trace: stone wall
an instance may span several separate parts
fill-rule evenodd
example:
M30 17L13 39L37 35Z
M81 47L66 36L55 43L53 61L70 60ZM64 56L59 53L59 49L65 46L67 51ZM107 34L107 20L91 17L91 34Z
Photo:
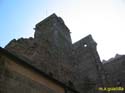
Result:
M34 38L24 39L22 38L18 40L13 40L4 48L25 60L31 60L30 63L40 70L45 72L54 78L66 84L66 85L75 89L82 93L84 92L86 93L90 91L92 93L97 93L96 88L98 85L102 85L102 71L103 71L101 62L96 49L96 44L95 42L90 35L77 42L73 44L72 43L69 30L64 23L64 21L59 17L58 17L54 14L53 14L41 22L39 22L36 26L35 31Z
M105 65L103 65L106 72L107 72L106 76L108 77L108 81L111 87L112 86L118 86L125 87L125 55L118 55L120 56L115 56L117 57L112 58L105 63L103 64Z
M77 81L76 79L75 82L77 86L80 90L84 90L86 92L97 92L96 88L100 86L102 86L103 82L102 84L102 79L101 75L102 77L101 69L102 71L101 66L102 68L101 64L100 59L96 50L96 45L97 45L95 41L93 40L91 35L88 36L73 44L73 50L74 50L73 54L75 58L74 65L74 69L77 77Z
M2 65L2 64L0 65L2 68L1 67L0 77L1 75L0 82L0 93L64 93L64 88L60 86L48 79L41 75L36 72L35 73L32 69L26 68L24 68L26 67L19 64L16 63L18 62L13 62L15 61L8 59L5 55L5 58L4 56L2 61L0 58L0 62L1 62L5 63Z

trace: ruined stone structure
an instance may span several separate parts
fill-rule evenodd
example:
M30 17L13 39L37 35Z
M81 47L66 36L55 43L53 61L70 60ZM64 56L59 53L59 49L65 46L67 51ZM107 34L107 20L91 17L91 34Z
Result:
M0 86L2 90L0 91L8 90L5 92L0 92L3 93L43 93L42 91L46 91L45 93L96 93L100 93L100 91L98 91L98 87L106 85L105 84L105 77L103 67L96 49L96 43L93 39L91 35L88 35L88 36L73 44L72 43L69 30L64 23L64 21L59 17L58 17L54 14L52 14L52 15L37 24L36 23L34 38L29 38L27 39L21 38L17 40L13 40L3 49L1 49L9 52L7 53L1 53L0 56L1 67L0 69L2 69L0 73L1 77L6 77L6 80L1 81ZM38 82L43 82L36 78L36 74L29 75L32 71L32 69L37 69L37 71L32 73L43 72L48 76L52 78L54 84L57 84L59 87L54 88L56 92L50 92L50 90L48 90L48 92L46 87L40 84L38 86ZM24 63L28 64L28 67L24 65L20 65L21 62L18 59L19 63L19 65L16 59L11 64L11 58L8 59L8 53L23 61L23 63ZM30 68L30 72L25 72L24 68L27 69L29 68L29 64L32 68ZM61 87L63 92L56 91L56 88L58 91L58 88L61 89ZM55 83L54 83L56 81L61 82L59 84ZM51 88L53 85L48 83L47 88L49 86L48 85L52 85ZM15 66L14 62L17 62ZM18 66L23 66L22 68ZM38 78L42 77L42 73L40 77ZM26 83L22 83L20 82L25 82ZM20 70L17 69L20 68ZM34 82L37 81L37 83ZM6 81L8 82L3 82ZM7 85L6 87L4 86Z
M105 65L103 65L105 70L107 79L109 84L111 85L109 86L120 86L125 88L125 55L118 55L118 53L115 57L110 59L103 64ZM125 90L122 92L123 93L125 92Z
M28 60L26 61L22 59L21 59L13 54L4 49L0 48L0 93L79 93L79 92L72 88L67 86L63 83L55 79L49 75L36 68L31 64L29 64Z

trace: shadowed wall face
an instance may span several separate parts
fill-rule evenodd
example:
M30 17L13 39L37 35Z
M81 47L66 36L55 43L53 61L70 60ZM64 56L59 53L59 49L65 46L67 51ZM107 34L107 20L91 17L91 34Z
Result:
M101 64L100 59L97 52L96 47L97 44L96 43L92 38L90 34L89 36L88 36L73 44L73 54L75 58L74 65L75 68L74 68L76 75L77 73L76 78L79 80L73 81L77 84L77 88L82 91L83 90L87 93L91 92L93 93L97 93L99 92L95 89L102 85L101 80L102 82L101 77L102 73L101 72L102 69L98 69L101 68Z
M0 68L1 72L0 73L0 92L3 93L64 93L64 88L56 84L52 81L41 75L31 69L27 68L26 67L19 64L16 63L18 62L13 62L15 61L9 59L5 56L1 56L0 61L0 63L4 63L5 64L1 64L0 67L4 67L2 68Z
M107 62L103 64L105 65L103 65L105 70L107 73L106 74L108 81L111 87L112 86L118 86L125 87L125 55L116 55L115 57L110 59L111 60L105 61Z

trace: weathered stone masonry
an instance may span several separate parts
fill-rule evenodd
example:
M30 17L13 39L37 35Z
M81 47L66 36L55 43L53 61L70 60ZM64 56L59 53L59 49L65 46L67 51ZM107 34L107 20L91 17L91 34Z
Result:
M13 40L4 48L7 50L22 59L31 64L36 68L46 73L50 76L72 88L76 90L81 93L99 93L101 92L96 89L100 86L103 86L104 82L104 79L102 65L96 49L96 42L93 40L91 35L88 35L88 36L73 44L72 43L70 35L70 31L66 26L61 18L56 16L57 15L53 14L37 24L36 25L35 31L34 38L29 38L27 39L21 38L17 40Z

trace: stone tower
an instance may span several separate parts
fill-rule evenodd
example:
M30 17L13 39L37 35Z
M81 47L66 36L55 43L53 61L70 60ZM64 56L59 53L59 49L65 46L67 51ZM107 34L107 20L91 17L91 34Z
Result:
M12 53L25 60L30 60L30 63L38 69L46 73L52 77L56 79L70 87L75 89L81 93L98 93L98 92L97 88L103 84L102 75L102 71L103 71L99 56L96 49L96 43L93 39L91 35L88 35L88 36L73 44L72 43L69 30L64 23L64 21L59 17L58 17L54 14L53 14L42 21L37 24L36 23L34 38L30 38L26 39L22 38L18 40L13 40L4 48L6 49Z

